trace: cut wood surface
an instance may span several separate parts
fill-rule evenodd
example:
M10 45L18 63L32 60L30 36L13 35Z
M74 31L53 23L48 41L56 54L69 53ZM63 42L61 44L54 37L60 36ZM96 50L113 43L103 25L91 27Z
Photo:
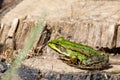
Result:
M1 22L1 18L8 12L13 8L19 3L23 0L0 0L0 20Z

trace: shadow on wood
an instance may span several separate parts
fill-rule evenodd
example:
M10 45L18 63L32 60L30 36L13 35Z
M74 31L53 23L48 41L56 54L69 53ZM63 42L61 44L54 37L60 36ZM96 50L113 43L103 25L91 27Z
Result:
M4 0L0 0L0 8L1 10L2 6Z
M98 49L105 52L110 53L120 54L120 47L114 48L111 49L106 47L105 48L101 47L103 48Z

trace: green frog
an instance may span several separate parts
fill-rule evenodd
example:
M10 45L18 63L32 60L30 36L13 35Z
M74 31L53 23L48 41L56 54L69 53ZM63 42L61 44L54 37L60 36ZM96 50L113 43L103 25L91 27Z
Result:
M63 38L64 37L60 37L54 40L49 41L48 46L59 53L60 53L60 59L64 62L71 66L72 66L83 69L96 70L100 70L105 68L108 67L109 63L109 56L103 52L96 50L91 47L86 45L80 44L73 42L70 41Z

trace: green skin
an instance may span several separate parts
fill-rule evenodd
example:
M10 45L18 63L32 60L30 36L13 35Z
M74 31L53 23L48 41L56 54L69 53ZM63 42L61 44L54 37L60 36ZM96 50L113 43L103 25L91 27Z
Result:
M93 49L94 48L89 47L89 46L76 43L72 42L68 40L66 40L62 37L60 37L54 40L51 40L48 44L49 47L63 55L65 57L64 61L65 59L67 63L70 64L71 64L80 68L87 69L101 69L107 66L108 66L109 58L108 56L101 52ZM66 59L67 56L67 61Z

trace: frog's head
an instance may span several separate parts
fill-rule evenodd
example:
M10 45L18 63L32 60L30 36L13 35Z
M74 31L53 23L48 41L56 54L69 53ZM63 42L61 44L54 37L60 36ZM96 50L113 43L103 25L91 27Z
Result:
M61 44L64 40L64 38L62 37L60 37L54 40L51 40L48 44L49 47L61 53L60 49L61 45Z

